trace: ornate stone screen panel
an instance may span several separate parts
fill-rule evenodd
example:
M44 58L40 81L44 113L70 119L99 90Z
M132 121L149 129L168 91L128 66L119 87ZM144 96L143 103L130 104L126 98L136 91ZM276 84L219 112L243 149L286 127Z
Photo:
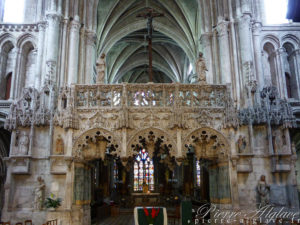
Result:
M79 109L109 107L119 107L124 105L128 107L152 107L156 108L161 107L189 107L187 108L196 107L200 107L225 108L227 89L225 85L209 85L187 84L129 84L126 84L119 85L75 85L75 96L76 107Z

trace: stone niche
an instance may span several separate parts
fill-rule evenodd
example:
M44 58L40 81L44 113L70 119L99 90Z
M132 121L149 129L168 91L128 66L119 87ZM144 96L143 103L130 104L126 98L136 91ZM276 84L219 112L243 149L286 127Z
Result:
M53 175L52 177L53 179L49 187L49 196L52 192L56 197L58 197L62 199L62 206L59 207L59 209L63 209L65 206L65 202L66 184L66 176L64 175Z
M7 160L11 163L12 169L12 174L30 174L30 165L31 157L29 156L23 156L17 157L19 156L14 156Z
M274 164L275 164L273 167L273 172L289 172L291 169L291 161L289 156L285 156L281 155L282 156L276 156L276 157Z
M70 167L72 161L72 157L70 157L59 155L54 155L50 156L50 168L51 174L61 175L66 174L68 170Z
M287 191L285 186L281 185L276 185L272 184L270 188L270 203L276 206L286 206L287 204Z
M27 211L31 211L33 207L34 192L33 185L28 176L16 175L13 177L13 181L12 188L10 194L12 198L11 199L10 205L12 209L16 210Z
M252 162L252 158L250 158L254 155L248 155L246 156L240 156L239 160L238 158L237 168L237 172L240 173L251 173L253 170Z
M253 152L255 155L259 155L266 154L268 151L268 142L267 131L265 126L255 126L253 130L254 136L254 145Z

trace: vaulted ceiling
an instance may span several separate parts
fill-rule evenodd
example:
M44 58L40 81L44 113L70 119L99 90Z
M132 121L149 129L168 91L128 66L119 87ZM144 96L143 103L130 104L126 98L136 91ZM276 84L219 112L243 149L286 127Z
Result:
M152 8L156 11L165 15L161 17L154 18L153 23L154 32L153 35L153 70L154 82L160 83L177 82L187 82L188 76L192 69L190 65L194 65L195 60L200 47L199 43L200 31L198 4L198 0L99 0L98 9L97 44L97 52L98 58L102 53L106 53L107 83L117 83L122 82L141 83L148 82L148 43L146 38L147 32L146 28L147 20L143 18L138 18L137 15L144 12L148 8Z

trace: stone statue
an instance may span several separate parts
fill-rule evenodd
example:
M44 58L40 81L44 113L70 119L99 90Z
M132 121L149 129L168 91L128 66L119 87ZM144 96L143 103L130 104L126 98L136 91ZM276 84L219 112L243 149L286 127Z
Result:
M29 142L29 138L25 131L21 133L21 137L19 139L19 145L18 143L19 147L19 155L28 155Z
M96 83L98 84L102 84L104 83L105 75L105 54L103 53L99 59L96 64L97 68L97 78Z
M201 84L205 84L206 82L206 71L208 71L207 67L206 66L205 59L203 58L203 54L201 51L199 54L199 57L196 62L196 66L197 78L196 82Z
M62 138L61 135L58 135L58 137L56 141L56 146L55 153L59 155L63 155L64 153L64 143Z
M282 152L283 145L282 134L281 130L275 130L273 133L273 145L274 151L275 153L279 153Z
M257 191L259 195L260 201L260 207L263 207L269 204L270 194L270 187L266 182L265 175L261 175L259 182L258 181Z
M237 141L238 153L243 153L245 151L247 144L246 140L244 136L240 135L238 140Z
M143 182L142 190L143 188L143 193L145 194L149 192L149 189L145 179Z
M35 191L34 202L34 209L37 210L41 210L43 206L44 199L45 185L44 181L40 176L37 178L38 184L39 185L35 188L34 193Z

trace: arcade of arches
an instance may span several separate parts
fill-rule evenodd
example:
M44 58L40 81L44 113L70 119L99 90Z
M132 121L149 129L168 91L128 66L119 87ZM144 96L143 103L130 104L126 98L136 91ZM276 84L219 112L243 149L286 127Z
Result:
M300 144L300 26L296 23L273 25L266 25L263 0L185 0L25 0L24 11L26 15L22 24L2 23L5 1L0 1L0 220L9 221L13 224L30 219L37 225L58 218L59 224L70 225L112 224L116 221L121 221L119 215L127 215L130 221L125 224L134 225L133 210L136 206L165 206L171 222L174 218L185 224L198 217L192 210L206 204L214 205L220 212L242 211L246 213L268 204L294 212L299 211L300 175L299 156ZM62 200L61 205L54 211L47 208L43 203L51 194ZM211 213L205 219L213 218L215 214Z

